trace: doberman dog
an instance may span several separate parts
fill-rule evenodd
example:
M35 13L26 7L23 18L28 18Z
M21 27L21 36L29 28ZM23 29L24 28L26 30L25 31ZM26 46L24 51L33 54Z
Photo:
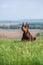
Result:
M29 24L27 22L24 26L24 22L22 25L22 29L23 33L22 40L26 40L31 41L36 40L36 37L33 37L29 31L28 28L29 30Z

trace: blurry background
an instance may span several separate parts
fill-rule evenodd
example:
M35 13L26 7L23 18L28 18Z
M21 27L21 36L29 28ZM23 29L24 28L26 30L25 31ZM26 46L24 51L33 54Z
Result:
M36 35L36 31L37 33L43 34L43 0L0 0L0 37L4 38L3 37L6 37L7 38L7 36L10 36L10 38L14 38L17 37L17 35L18 35L18 37L21 37L22 36L22 31L21 31L22 24L24 22L25 23L27 22L29 23L29 30L30 30L30 32L32 33L32 36L34 34ZM15 34L16 34L16 37ZM18 35L18 34L20 34ZM20 36L19 36L20 35Z

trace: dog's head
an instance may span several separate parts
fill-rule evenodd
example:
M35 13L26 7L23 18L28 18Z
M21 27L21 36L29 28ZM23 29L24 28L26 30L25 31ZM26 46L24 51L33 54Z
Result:
M28 31L29 25L28 23L24 24L23 22L22 27L22 31L26 33Z

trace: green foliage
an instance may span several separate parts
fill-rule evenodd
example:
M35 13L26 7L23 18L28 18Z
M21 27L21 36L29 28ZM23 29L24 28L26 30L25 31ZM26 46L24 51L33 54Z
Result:
M40 33L37 33L36 36L40 36Z
M36 38L38 39L35 41L29 42L31 41L22 41L11 39L0 39L0 65L43 65L43 37L41 36Z

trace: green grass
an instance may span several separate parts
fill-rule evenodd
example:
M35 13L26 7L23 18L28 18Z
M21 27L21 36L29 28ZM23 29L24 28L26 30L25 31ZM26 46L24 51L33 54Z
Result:
M37 37L37 40L35 41L30 42L28 41L22 41L11 39L0 39L0 65L43 65L43 36Z

